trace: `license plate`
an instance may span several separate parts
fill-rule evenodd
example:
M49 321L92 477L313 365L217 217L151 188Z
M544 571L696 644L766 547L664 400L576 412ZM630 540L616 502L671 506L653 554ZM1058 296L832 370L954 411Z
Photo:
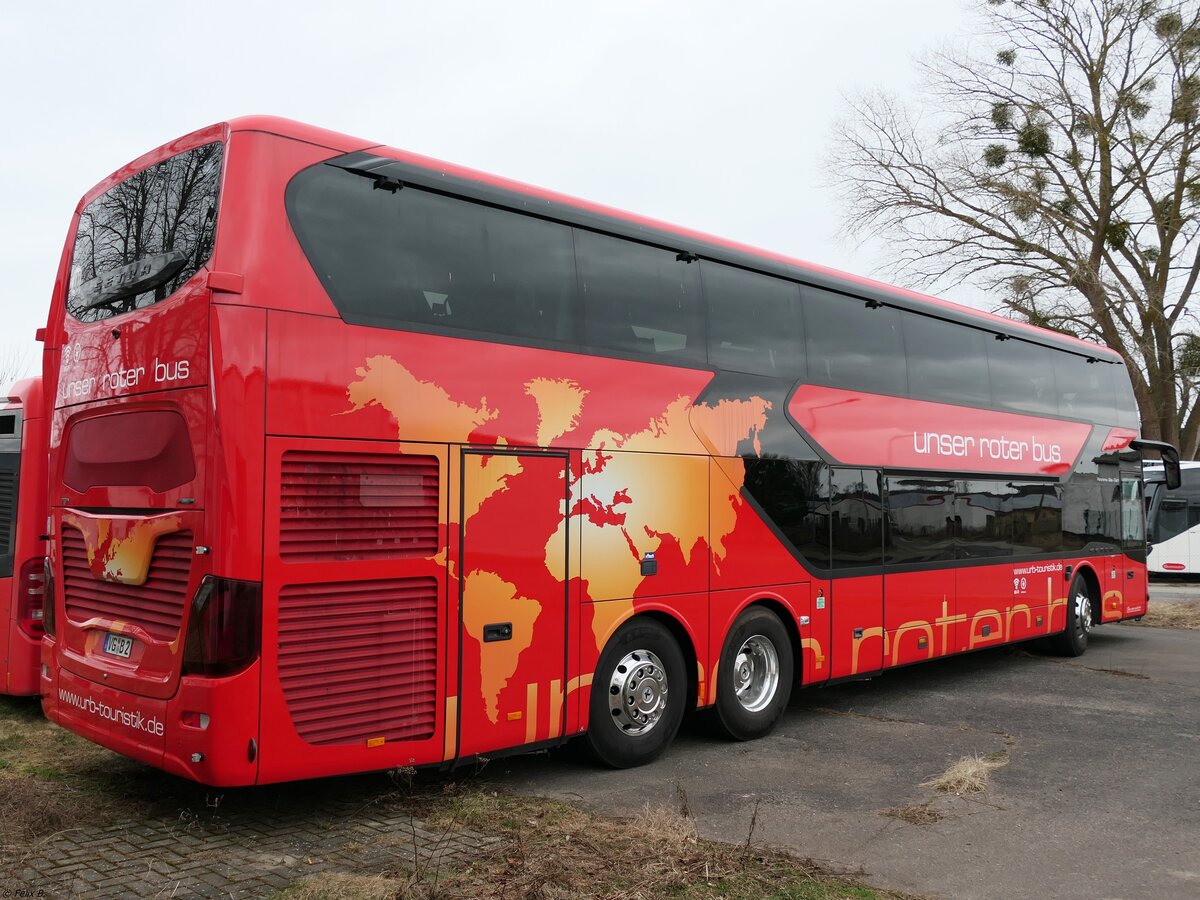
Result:
M108 633L105 637L103 648L104 652L116 656L129 659L133 645L133 638L116 634Z

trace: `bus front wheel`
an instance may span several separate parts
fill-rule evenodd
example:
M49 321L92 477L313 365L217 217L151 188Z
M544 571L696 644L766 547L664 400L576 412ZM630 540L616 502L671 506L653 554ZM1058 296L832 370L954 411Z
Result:
M770 731L787 706L794 676L792 646L784 627L776 615L762 607L750 607L738 617L726 638L717 670L716 717L720 730L731 739L743 741L761 737Z
M635 617L622 625L605 646L596 667L591 688L590 717L586 738L589 750L597 761L614 768L629 768L647 763L658 757L668 746L678 730L684 714L687 681L684 658L678 644L666 627L654 619Z
M1095 621L1096 603L1087 580L1081 575L1077 575L1073 581L1068 595L1067 614L1067 628L1062 632L1050 637L1052 651L1060 655L1074 657L1081 656L1087 649L1090 633Z

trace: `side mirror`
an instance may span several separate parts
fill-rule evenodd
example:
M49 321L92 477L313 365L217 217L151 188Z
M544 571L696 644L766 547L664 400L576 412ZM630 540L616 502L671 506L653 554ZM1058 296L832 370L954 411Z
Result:
M1178 449L1169 443L1151 440L1137 439L1130 443L1131 448L1143 454L1148 451L1154 451L1160 454L1163 465L1166 485L1169 490L1177 489L1181 483L1181 475L1180 458Z

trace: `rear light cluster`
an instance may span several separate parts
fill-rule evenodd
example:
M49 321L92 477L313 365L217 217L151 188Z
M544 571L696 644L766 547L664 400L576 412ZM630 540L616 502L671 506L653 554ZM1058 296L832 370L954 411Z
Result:
M45 632L44 619L47 597L46 565L44 560L39 558L27 561L20 569L18 587L18 616L19 626L26 635L35 640L39 640Z
M194 598L188 622L182 669L183 674L216 677L232 675L244 669L258 657L260 646L262 584L205 576Z

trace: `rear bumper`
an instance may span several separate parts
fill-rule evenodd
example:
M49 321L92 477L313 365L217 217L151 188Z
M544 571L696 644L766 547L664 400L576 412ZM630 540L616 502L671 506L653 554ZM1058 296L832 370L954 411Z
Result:
M46 673L42 677L43 709L48 719L66 729L115 752L191 780L220 787L255 784L258 770L258 662L242 673L223 679L182 678L176 696L165 700L140 696L92 682L58 666L52 642L47 641L43 654ZM190 724L200 719L202 725Z
M70 731L120 754L162 768L163 764L167 715L167 702L133 695L94 683L58 667L51 650L47 673L43 677L43 710L49 720Z

